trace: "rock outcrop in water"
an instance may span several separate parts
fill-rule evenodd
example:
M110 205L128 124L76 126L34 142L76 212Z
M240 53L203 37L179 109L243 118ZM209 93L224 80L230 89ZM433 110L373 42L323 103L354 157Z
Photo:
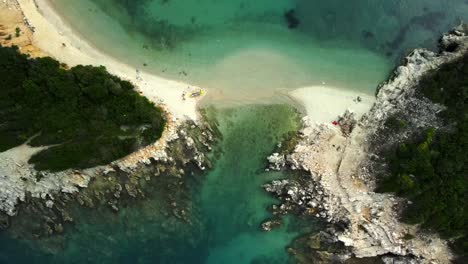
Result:
M300 181L290 180L276 181L264 186L267 191L272 193L281 200L281 205L273 207L276 212L313 213L340 227L333 231L333 240L349 250L337 252L341 259L379 257L386 263L448 263L453 256L446 242L436 235L421 232L417 226L405 224L399 221L400 210L408 201L393 195L374 192L377 174L388 171L383 158L379 154L426 128L441 126L441 121L437 115L445 107L432 103L429 99L417 96L416 87L420 78L430 71L459 58L468 52L468 25L462 25L443 36L440 42L440 52L436 53L422 49L415 50L404 59L403 65L398 67L389 81L379 87L376 103L369 112L359 120L355 120L352 114L346 112L337 126L325 124L317 125L304 118L304 127L301 132L302 138L291 153L275 153L269 158L271 170L286 167L295 170L307 171L309 175ZM389 134L382 129L389 117L394 115L403 116L407 127L401 132ZM314 252L327 251L319 246Z
M161 206L167 202L165 210L169 210L171 215L183 222L190 222L190 202L185 187L188 176L201 172L211 167L211 163L204 155L211 150L210 145L214 142L216 133L207 123L199 121L177 121L170 124L160 140L122 159L116 161L109 165L85 170L69 170L58 173L48 173L35 172L29 167L26 174L11 175L0 179L2 199L0 203L0 225L2 229L10 228L11 233L25 237L46 237L52 234L63 232L63 226L68 222L73 222L75 217L73 213L76 206L92 208L107 208L112 211L118 212L121 206L127 206L133 204L132 200L144 199L156 189L158 194L163 196L165 202L161 202ZM11 180L19 177L17 181ZM37 177L38 173L43 176Z

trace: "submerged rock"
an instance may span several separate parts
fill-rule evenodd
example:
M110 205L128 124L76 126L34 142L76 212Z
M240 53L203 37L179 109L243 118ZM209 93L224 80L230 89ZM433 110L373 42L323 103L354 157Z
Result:
M280 155L279 153L275 153L268 157L268 161L270 164L270 169L276 170L278 171L286 165L286 160L284 155Z
M261 225L262 230L268 232L276 228L279 228L282 224L282 223L281 219L271 219L273 220L268 220L263 222Z
M0 212L0 230L3 230L8 228L10 224L10 220L8 215L7 215L2 212Z
M287 23L289 29L294 29L298 27L300 23L300 20L297 18L296 11L295 9L291 9L284 13L284 17Z

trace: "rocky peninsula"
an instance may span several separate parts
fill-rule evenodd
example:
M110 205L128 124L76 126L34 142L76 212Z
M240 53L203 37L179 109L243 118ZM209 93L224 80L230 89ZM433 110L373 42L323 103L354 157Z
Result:
M397 146L428 128L441 129L446 126L439 115L447 107L430 101L418 91L418 85L423 77L446 64L462 59L468 52L468 26L463 24L443 36L440 41L440 49L438 53L423 49L416 49L408 55L387 82L379 86L376 101L370 111L357 118L351 109L337 118L335 122L317 124L305 117L303 121L304 127L293 141L294 146L269 156L270 169L277 170L285 168L299 172L299 177L275 181L264 185L265 190L271 193L280 200L281 204L273 206L272 210L275 215L291 213L309 217L317 217L326 221L331 229L300 239L301 249L293 246L290 251L300 263L340 261L350 261L357 258L362 260L376 257L385 263L449 263L455 257L448 245L448 241L443 239L439 235L421 230L421 226L404 223L400 220L401 211L412 202L390 193L379 193L375 191L379 178L389 171L387 162L382 153ZM396 131L389 130L389 119L395 116L404 117L404 129ZM267 223L266 227L270 227L272 223Z
M147 110L137 109L138 105L146 107L151 113L149 119L156 122L159 131L152 131L151 142L142 143L144 131L148 129L147 123L134 128L122 123L119 129L123 134L118 135L110 144L120 149L120 141L129 141L133 136L127 133L134 130L140 137L126 149L131 151L115 160L109 160L96 166L73 166L67 169L57 169L39 168L30 160L43 152L58 146L67 146L75 141L74 137L61 139L52 131L34 132L36 135L23 134L17 120L3 115L5 111L10 111L10 102L2 102L2 133L17 132L1 144L4 149L0 153L0 229L9 229L14 236L23 237L47 237L54 233L62 233L67 223L73 222L74 216L73 210L77 205L94 208L106 208L112 211L119 211L120 204L129 204L129 200L144 199L154 185L148 183L159 177L157 185L167 192L167 211L172 212L177 219L188 220L188 210L184 203L190 200L185 196L183 186L187 179L183 175L201 173L212 165L204 154L211 151L211 144L215 141L216 131L195 112L195 105L198 98L183 99L183 94L193 91L187 88L181 89L185 85L158 78L152 79L148 77L143 84L144 72L133 79L122 73L117 76L109 74L105 68L86 66L71 67L81 62L83 50L72 45L66 37L61 44L40 38L42 36L55 36L58 32L51 30L46 22L35 21L34 25L29 19L44 19L34 1L8 1L0 2L0 30L2 46L16 46L19 52L27 55L12 55L17 50L2 47L3 71L8 71L14 63L8 64L12 61L24 61L24 65L35 65L37 69L42 65L48 64L63 76L55 80L71 77L73 71L102 71L104 78L120 87L129 88L130 92L124 103L114 104L119 109L136 98L132 113L144 114ZM143 98L141 87L176 85L178 89L172 89L169 94L180 92L179 98L175 93L170 107L159 99L168 94L162 91L160 95L146 95L149 99ZM59 49L65 49L73 55L67 57L67 64L58 62L45 56L63 54ZM100 110L93 112L108 115L112 112L106 103L101 102ZM95 60L86 62L96 65L106 64L106 59L98 60L91 56ZM114 151L112 147L98 151L108 157ZM49 47L54 45L50 43L57 43L57 49L45 50L39 47L44 44ZM121 113L117 114L121 120L129 118L135 114ZM73 131L96 131L77 126ZM26 121L31 123L34 115L25 115ZM99 75L89 72L88 81ZM58 122L69 122L73 116L69 116ZM53 87L53 82L49 82L43 89ZM105 138L104 133L92 138ZM75 146L75 150L83 146L83 142ZM178 105L178 110L173 112L174 103ZM112 132L112 127L107 127L105 131ZM89 106L82 111L92 111ZM31 16L25 16L26 12L32 12ZM15 76L17 81L22 81L21 77ZM14 82L15 78L9 78L8 82ZM98 90L106 86L99 84ZM69 88L63 84L57 87ZM38 128L31 125L31 131ZM47 144L58 140L63 142ZM13 56L17 60L8 60ZM122 95L121 90L115 94ZM135 119L143 120L142 116ZM90 47L89 52L94 52Z

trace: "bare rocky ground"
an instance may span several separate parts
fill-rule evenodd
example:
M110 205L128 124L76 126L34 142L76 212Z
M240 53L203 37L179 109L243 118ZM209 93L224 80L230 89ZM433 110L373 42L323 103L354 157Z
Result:
M46 54L32 44L32 35L34 32L34 28L24 16L18 3L16 0L0 0L0 45L9 47L13 45L18 46L21 51L33 57L44 57ZM19 34L16 33L17 29L19 29Z
M401 209L408 202L391 194L374 193L376 174L386 172L385 162L379 155L383 150L391 148L425 128L441 125L436 114L444 108L416 95L416 86L421 77L429 71L460 57L468 51L468 25L464 24L444 35L440 41L440 52L417 49L407 56L388 81L379 87L376 103L368 113L357 121L350 110L340 116L338 125L326 124L316 124L305 118L299 141L292 152L276 153L269 157L270 169L278 170L284 168L307 172L307 176L296 179L288 179L267 184L263 187L281 200L281 204L273 206L273 212L278 215L292 212L322 218L335 228L302 239L303 250L290 249L299 262L316 261L327 263L334 261L353 263L357 259L367 263L449 263L453 256L446 242L436 235L422 232L419 227L402 223L398 220ZM408 125L402 132L390 133L385 127L386 120L393 115L403 116ZM371 259L378 262L365 262Z

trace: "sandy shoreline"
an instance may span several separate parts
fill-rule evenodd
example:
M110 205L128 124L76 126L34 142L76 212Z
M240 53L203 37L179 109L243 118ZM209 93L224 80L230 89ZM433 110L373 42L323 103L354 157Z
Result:
M24 18L18 4L14 1L8 1L4 0L3 2L0 2L0 45L8 47L13 46L13 45L18 46L21 52L28 54L32 57L40 57L47 56L43 52L32 44L32 32L28 26L23 19ZM17 29L20 31L17 33Z
M31 193L32 197L45 197L55 192L69 193L78 192L78 188L85 188L93 177L115 165L125 170L130 170L141 163L147 163L150 158L163 158L167 156L165 150L169 141L173 139L179 124L188 119L197 120L196 104L200 98L182 100L182 94L186 91L192 91L198 88L192 86L191 90L186 89L188 85L164 79L142 72L137 76L135 70L129 66L103 54L90 46L84 41L78 38L70 29L62 27L60 18L46 5L46 1L38 1L41 12L39 12L33 0L6 0L0 3L0 33L7 36L11 34L13 37L9 40L2 38L0 44L7 46L15 45L19 47L20 51L34 57L51 56L60 61L72 66L80 64L100 66L105 66L109 72L134 83L141 94L147 97L157 105L162 106L167 113L168 124L160 140L120 159L107 166L100 166L80 171L70 169L56 173L42 172L48 176L39 181L35 180L35 171L28 161L31 156L43 148L31 148L25 144L0 153L0 173L2 177L0 184L0 211L6 212L10 215L16 215L16 206L19 201L24 201L26 193ZM15 36L16 26L22 30L20 36Z
M58 60L72 66L81 64L88 65L105 66L109 72L134 83L141 94L157 104L164 104L173 117L179 119L197 119L197 104L201 98L183 100L183 93L198 90L199 88L188 84L167 79L142 71L106 54L94 47L70 27L53 8L47 0L17 0L25 17L35 30L32 36L32 44ZM369 109L373 102L373 97L360 92L324 86L311 86L297 89L288 93L288 97L299 103L311 119L317 122L329 122L349 108L358 114L363 113ZM359 96L363 98L362 102L357 103L355 99Z
M193 91L200 88L175 81L165 79L136 69L98 50L77 34L60 16L52 7L48 0L8 0L6 9L17 8L15 23L24 28L24 38L28 47L32 47L37 50L71 66L82 64L87 65L105 66L109 72L134 83L141 94L145 96L158 105L163 105L164 109L168 111L169 125L161 140L116 162L126 167L132 167L141 162L145 161L148 157L156 155L165 147L168 135L172 134L178 120L197 119L197 104L201 98L192 99L188 98L184 100L182 95L189 91ZM374 102L374 97L361 92L324 86L310 86L297 89L287 93L288 101L279 103L291 103L291 99L298 108L302 108L311 121L319 123L329 123L333 121L348 109L356 113L357 117L368 111ZM28 50L24 50L25 45L21 43L11 43L19 46L22 51L31 54ZM13 41L23 41L20 37ZM11 28L16 27L13 23ZM359 96L361 101L356 100Z
M82 64L87 65L105 66L109 72L134 83L141 94L157 104L162 105L168 113L169 121L168 126L161 140L121 159L116 162L125 167L132 167L154 155L158 156L165 147L167 139L174 131L178 120L197 119L197 104L201 98L183 100L183 95L188 91L193 91L199 88L183 83L165 79L136 69L110 56L106 55L88 43L68 25L53 8L48 0L5 0L2 10L6 14L14 14L15 18L13 22L0 20L0 24L10 24L10 31L19 26L23 28L24 37L14 38L11 44L18 45L22 51L34 56L35 55L24 47L30 47L39 52L38 56L47 54L71 66ZM301 88L285 93L289 100L277 103L293 103L298 109L302 108L310 121L320 123L329 123L333 121L348 109L355 113L358 118L370 109L374 101L374 97L361 92L324 86L310 86ZM268 104L268 98L263 101ZM17 12L10 12L13 8ZM358 96L361 100L357 100Z
M349 110L354 113L358 119L364 114L370 110L375 101L375 97L365 93L361 92L336 88L323 85L321 86L311 86L297 89L288 93L287 96L302 106L305 113L310 120L319 123L329 123L333 121L347 110Z
M196 107L200 98L183 100L184 91L194 91L200 88L191 85L162 78L142 71L130 66L107 55L93 47L85 40L79 37L63 20L55 11L46 0L17 0L25 17L34 28L34 32L32 35L32 44L56 59L69 65L73 66L81 64L86 65L105 66L109 72L134 83L142 94L157 104L164 104L174 117L180 119L197 119L197 114Z

